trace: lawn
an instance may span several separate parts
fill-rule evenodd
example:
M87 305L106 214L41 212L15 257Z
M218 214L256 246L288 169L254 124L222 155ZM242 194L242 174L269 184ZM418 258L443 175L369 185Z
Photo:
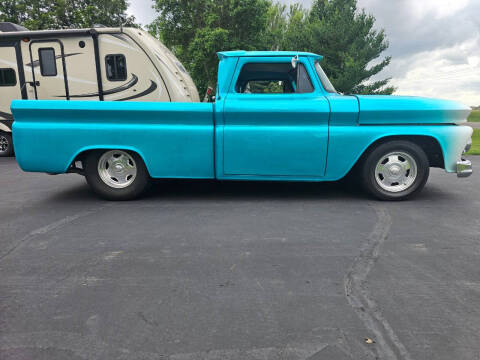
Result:
M473 110L471 114L468 119L469 122L480 122L480 110Z
M469 155L480 155L480 129L474 129L473 137L472 138L473 144L471 150L466 154Z

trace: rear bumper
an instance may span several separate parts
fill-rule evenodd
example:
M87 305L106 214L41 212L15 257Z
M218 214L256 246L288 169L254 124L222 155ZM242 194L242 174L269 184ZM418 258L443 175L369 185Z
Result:
M456 169L457 177L462 178L469 177L473 172L472 165L471 161L465 159L461 159L463 160L457 162Z

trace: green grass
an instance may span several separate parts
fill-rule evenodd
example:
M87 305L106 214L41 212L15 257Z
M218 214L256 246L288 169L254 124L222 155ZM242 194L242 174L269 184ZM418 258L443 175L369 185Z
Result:
M471 114L468 119L468 122L480 122L480 110L473 110Z
M471 150L466 154L469 155L480 155L480 129L474 129L474 131L472 139L473 142Z

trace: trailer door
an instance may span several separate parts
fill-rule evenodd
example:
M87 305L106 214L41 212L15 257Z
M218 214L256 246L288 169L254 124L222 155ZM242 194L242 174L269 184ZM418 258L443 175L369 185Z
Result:
M36 99L54 99L58 100L65 99L69 100L69 93L66 67L64 50L62 42L58 40L35 40L30 43L30 64L32 71L32 81L28 83L34 88Z

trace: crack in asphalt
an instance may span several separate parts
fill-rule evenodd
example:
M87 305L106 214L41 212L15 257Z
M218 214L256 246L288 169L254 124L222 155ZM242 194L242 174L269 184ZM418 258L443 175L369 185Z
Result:
M348 302L357 314L366 327L374 334L377 345L377 352L381 359L402 360L413 360L405 347L383 315L381 310L372 298L368 289L367 280L368 276L379 257L381 249L390 232L392 221L390 214L385 208L376 205L372 205L377 215L377 221L372 232L368 238L366 244L362 247L360 255L355 258L351 267L344 278L344 286L345 292Z
M100 207L80 212L73 215L68 216L32 231L19 240L8 249L4 252L0 254L0 261L10 255L21 246L35 238L37 236L46 234L52 231L63 227L72 222L76 220L93 214L109 206L110 205L106 205Z

